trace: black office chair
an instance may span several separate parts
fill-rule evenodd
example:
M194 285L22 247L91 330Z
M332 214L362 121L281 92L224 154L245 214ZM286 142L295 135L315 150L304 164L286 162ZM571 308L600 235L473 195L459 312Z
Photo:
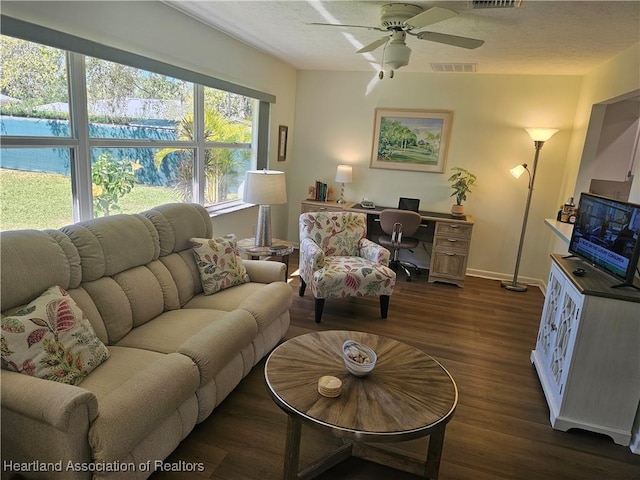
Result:
M387 234L379 237L378 243L392 251L392 258L389 265L392 269L401 268L405 271L407 281L411 281L411 273L409 268L413 268L419 275L419 270L416 264L399 260L399 251L402 249L411 249L418 246L419 240L413 236L418 230L422 220L420 214L414 211L398 209L386 209L380 212L380 223L382 230Z

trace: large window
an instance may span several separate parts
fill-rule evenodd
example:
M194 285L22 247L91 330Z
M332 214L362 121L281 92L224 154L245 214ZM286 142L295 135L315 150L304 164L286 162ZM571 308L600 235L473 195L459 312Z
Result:
M184 201L201 203L213 210L241 200L240 188L247 170L265 166L258 162L260 138L264 139L267 122L258 122L258 110L268 104L255 98L212 86L217 81L188 71L184 79L120 63L3 35L1 40L0 115L0 185L2 200L0 226L2 230L24 228L56 228L75 221L118 213L138 212L166 202Z

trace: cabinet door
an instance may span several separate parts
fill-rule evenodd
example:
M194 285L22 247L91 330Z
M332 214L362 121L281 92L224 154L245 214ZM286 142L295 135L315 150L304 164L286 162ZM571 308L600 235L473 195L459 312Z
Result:
M537 349L544 359L546 367L549 368L552 361L552 354L556 340L557 327L556 320L558 315L559 305L562 299L561 295L564 281L563 278L552 265L547 286L546 296L537 341Z
M552 353L551 370L553 380L557 389L558 398L561 399L563 395L569 369L583 302L583 297L573 286L570 282L565 281L556 318L557 331Z

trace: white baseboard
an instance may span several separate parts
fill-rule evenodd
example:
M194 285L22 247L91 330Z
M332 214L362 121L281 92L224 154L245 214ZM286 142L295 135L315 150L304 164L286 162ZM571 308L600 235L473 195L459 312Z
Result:
M504 281L509 281L513 279L512 275L476 269L467 269L466 275L495 280ZM543 294L546 292L546 282L542 280L530 277L526 277L518 276L518 283L522 283L527 285L536 286L541 290Z

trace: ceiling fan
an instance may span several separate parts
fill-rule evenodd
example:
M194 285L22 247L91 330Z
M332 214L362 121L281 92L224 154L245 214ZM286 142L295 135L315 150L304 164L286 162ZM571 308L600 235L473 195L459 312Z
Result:
M407 65L409 61L411 50L405 43L407 35L415 36L419 39L470 49L474 49L483 45L484 41L471 38L433 32L423 31L414 33L413 31L448 19L458 15L455 11L437 6L425 10L420 6L402 3L392 3L381 6L380 26L348 25L343 24L311 23L311 25L334 26L345 28L362 28L389 33L385 36L361 48L357 53L365 53L370 52L384 45L382 64L390 69L390 77L393 78L393 71ZM382 79L385 73L381 70L378 76Z

